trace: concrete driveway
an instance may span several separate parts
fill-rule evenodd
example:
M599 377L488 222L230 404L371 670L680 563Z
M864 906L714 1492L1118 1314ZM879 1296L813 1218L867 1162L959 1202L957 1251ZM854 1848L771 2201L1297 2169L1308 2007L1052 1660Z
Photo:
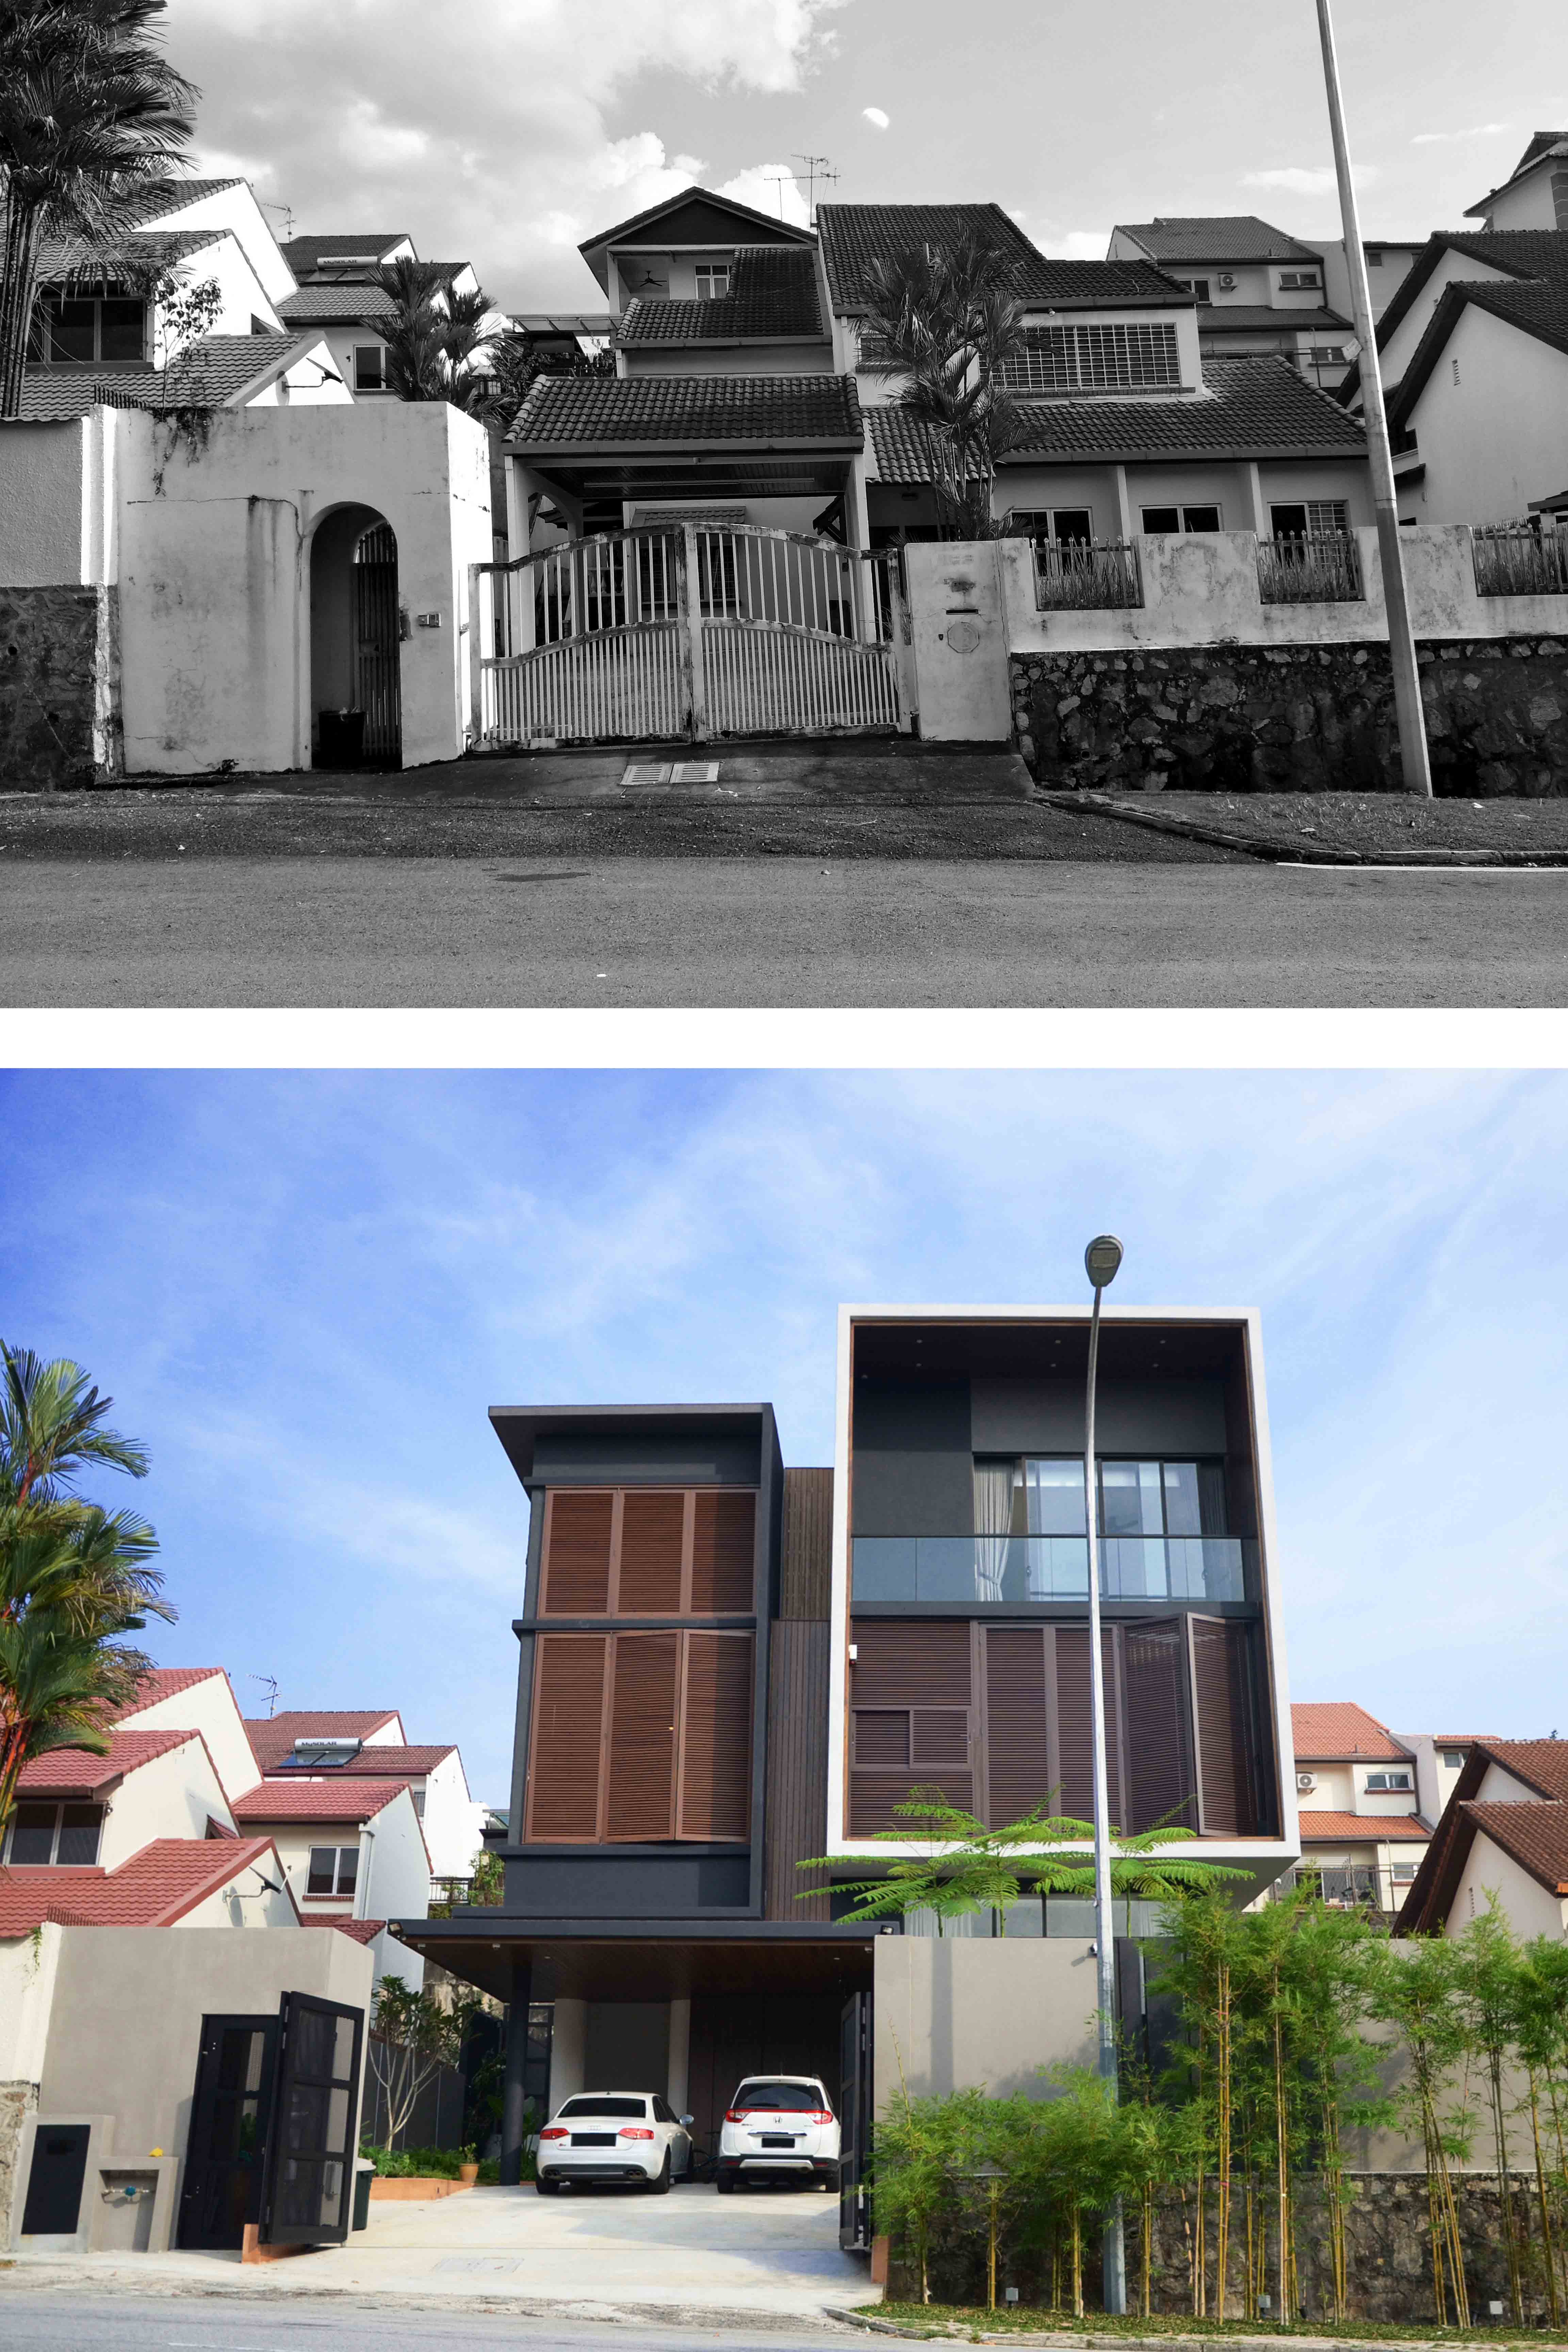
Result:
M865 2260L842 2253L837 2242L837 2199L817 2191L760 2190L720 2199L710 2185L695 2185L658 2197L610 2188L541 2199L532 2189L478 2189L433 2202L373 2202L369 2228L336 2247L266 2265L241 2267L237 2255L19 2256L18 2271L48 2272L76 2286L184 2284L198 2293L216 2283L263 2295L378 2295L424 2305L472 2303L586 2320L638 2318L703 2325L753 2315L807 2322L834 2308L880 2301Z

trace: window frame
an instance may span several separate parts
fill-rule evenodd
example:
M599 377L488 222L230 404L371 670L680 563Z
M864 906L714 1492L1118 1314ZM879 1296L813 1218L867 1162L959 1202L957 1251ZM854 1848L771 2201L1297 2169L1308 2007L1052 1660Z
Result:
M1293 271L1280 271L1278 290L1322 292L1323 283L1321 269L1310 270L1303 268Z
M21 1868L98 1867L108 1807L84 1799L19 1799L3 1841L5 1866ZM13 1858L15 1840L23 1811L52 1811L53 1819L49 1830L49 1853L43 1861L16 1863ZM58 1848L68 1827L64 1818L67 1812L94 1814L96 1832L92 1854L85 1860L61 1861ZM68 1825L79 1830L89 1825L79 1822Z
M1219 500L1209 499L1191 502L1163 502L1140 508L1143 535L1178 536L1197 535L1215 535L1224 530L1223 505ZM1148 520L1150 513L1173 511L1180 518L1173 531L1154 529ZM1211 512L1216 517L1213 524L1194 524L1187 519L1194 512Z
M386 378L386 346L380 342L373 344L356 344L351 347L351 359L353 379L353 390L356 394L385 394L389 389ZM373 383L363 380L361 362L374 357L377 381Z
M1349 498L1320 499L1300 498L1269 501L1271 536L1277 540L1300 539L1305 541L1349 535ZM1278 519L1280 513L1300 509L1303 515L1303 530L1300 533L1281 530ZM1324 520L1325 512L1331 512L1332 520Z
M1007 520L1011 522L1027 521L1033 527L1044 521L1044 530L1035 527L1019 535L1028 536L1037 545L1043 543L1055 547L1091 546L1095 544L1095 514L1092 506L1073 506L1009 509ZM1088 526L1086 533L1074 530L1064 538L1059 528L1063 519L1076 520L1081 518Z
M1021 352L1003 363L1000 379L1012 389L1036 394L1184 390L1179 336L1175 321L1156 320L1037 325L1024 329Z
M1381 1769L1367 1771L1363 1792L1371 1794L1412 1793L1414 1790L1413 1775L1409 1767L1391 1767Z
M728 299L731 293L733 270L732 263L726 261L721 263L698 263L694 265L694 278L696 286L696 299L700 301Z
M33 324L27 337L27 362L50 366L91 365L132 368L148 363L153 307L148 299L116 280L105 279L77 287L58 283L38 289L35 299ZM87 355L55 355L50 312L68 304L92 307L92 352ZM140 347L135 356L104 354L104 310L110 304L134 305L141 312Z
M307 1850L305 1899L309 1901L331 1901L353 1900L357 1891L360 1846L357 1841L352 1845L331 1844L312 1845ZM335 1857L331 1872L332 1885L330 1888L318 1888L311 1883L317 1875L315 1857L329 1853ZM344 1881L345 1858L350 1864L345 1885Z

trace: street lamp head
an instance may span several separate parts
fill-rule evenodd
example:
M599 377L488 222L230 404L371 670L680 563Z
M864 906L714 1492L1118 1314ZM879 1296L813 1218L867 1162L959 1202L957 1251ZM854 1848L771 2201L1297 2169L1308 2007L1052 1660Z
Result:
M1113 1281L1121 1265L1123 1254L1122 1245L1115 1235L1102 1234L1091 1241L1085 1252L1085 1265L1090 1282L1097 1290L1106 1287Z

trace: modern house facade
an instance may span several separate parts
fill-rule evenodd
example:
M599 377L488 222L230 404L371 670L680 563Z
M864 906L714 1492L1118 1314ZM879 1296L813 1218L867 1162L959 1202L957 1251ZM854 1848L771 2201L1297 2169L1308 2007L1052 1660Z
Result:
M1047 1802L1088 1813L1086 1556L1081 1476L1086 1318L1080 1309L871 1308L841 1311L835 1465L785 1470L770 1405L495 1409L490 1419L530 1500L513 1779L501 1906L397 1923L407 1943L510 2005L503 2166L516 2174L526 2110L581 2089L646 2087L695 2116L699 2148L711 2145L735 2081L760 2069L821 2074L843 2095L849 2168L846 2230L861 2228L853 2152L903 2063L912 2089L984 2079L1037 2088L1036 2066L1083 2054L1093 2003L1085 1906L1029 1900L929 1952L931 1920L870 1930L841 1887L907 1849L878 1836L917 1787L998 1824ZM1189 1832L1178 1851L1235 1863L1259 1892L1297 1858L1266 1412L1255 1318L1152 1311L1110 1316L1101 1340L1100 1471L1114 1814L1128 1829L1172 1822ZM932 2032L960 1970L968 2024L956 2042ZM1131 2031L1140 2023L1141 1982L1130 1957L1122 1998Z

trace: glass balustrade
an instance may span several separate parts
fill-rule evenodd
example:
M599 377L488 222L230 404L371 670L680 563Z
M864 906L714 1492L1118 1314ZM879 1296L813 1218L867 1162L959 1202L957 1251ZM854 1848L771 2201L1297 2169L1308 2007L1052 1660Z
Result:
M946 1603L1010 1608L1088 1598L1088 1549L1083 1536L856 1537L852 1540L853 1606L861 1607ZM1100 1588L1103 1599L1237 1602L1251 1600L1256 1591L1256 1543L1228 1537L1105 1537L1100 1543Z

